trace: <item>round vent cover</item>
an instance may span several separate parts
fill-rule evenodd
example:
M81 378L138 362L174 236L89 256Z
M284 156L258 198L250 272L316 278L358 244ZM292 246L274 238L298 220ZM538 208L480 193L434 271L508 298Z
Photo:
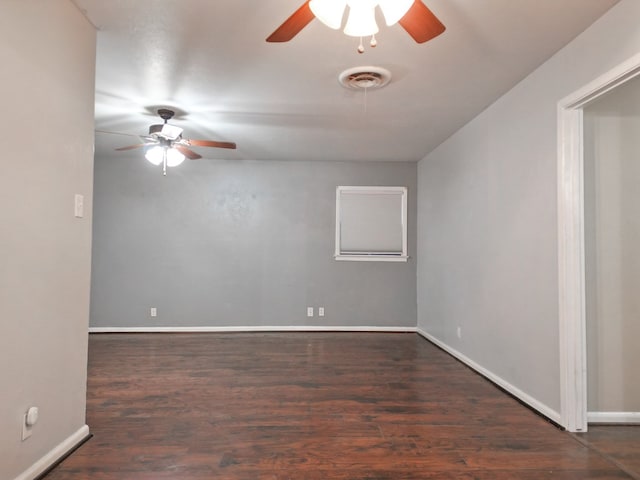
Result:
M370 66L363 66L361 67L356 67L345 70L338 77L340 84L349 89L364 90L378 89L383 87L389 83L391 79L391 72L388 70L380 67Z

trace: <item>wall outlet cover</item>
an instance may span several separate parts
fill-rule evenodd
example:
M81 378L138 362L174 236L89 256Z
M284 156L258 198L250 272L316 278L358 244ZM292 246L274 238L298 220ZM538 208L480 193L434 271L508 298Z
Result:
M21 436L22 441L24 441L29 438L32 434L33 427L27 425L27 415L25 412L22 424L22 438Z

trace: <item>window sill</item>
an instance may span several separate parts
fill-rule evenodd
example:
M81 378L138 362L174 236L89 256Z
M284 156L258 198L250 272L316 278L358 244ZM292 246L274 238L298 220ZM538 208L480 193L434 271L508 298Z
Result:
M334 257L336 261L348 261L381 262L407 262L409 257L400 255L396 256L380 255L335 255Z

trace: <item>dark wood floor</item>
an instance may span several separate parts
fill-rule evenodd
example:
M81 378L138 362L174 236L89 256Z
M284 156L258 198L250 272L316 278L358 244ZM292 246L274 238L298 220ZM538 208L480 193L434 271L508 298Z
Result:
M635 479L640 480L640 425L627 426L615 425L590 425L587 433L575 434L576 438L584 444L597 451L631 475Z
M625 479L632 478L610 461L553 426L416 334L322 333L275 333L271 334L91 334L89 350L88 421L94 436L47 476L47 480L149 480L172 479L189 480L220 479L308 480L507 479Z

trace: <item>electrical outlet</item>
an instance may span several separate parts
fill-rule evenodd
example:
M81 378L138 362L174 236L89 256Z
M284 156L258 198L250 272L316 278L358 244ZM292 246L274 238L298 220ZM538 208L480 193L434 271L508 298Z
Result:
M325 315L325 311L324 307L318 307L318 316L320 317L324 317Z
M22 425L22 441L24 441L29 438L32 434L33 426L31 426L27 425L27 414L24 414Z
M462 337L462 331L460 326L458 326L457 329L457 336L460 340Z
M23 417L22 430L22 441L28 439L32 434L33 427L37 423L39 415L39 411L37 407L30 407Z
M151 307L150 310L150 316L153 317L157 317L157 308L155 307Z
M312 307L307 307L307 317L313 317L314 315L314 308Z

